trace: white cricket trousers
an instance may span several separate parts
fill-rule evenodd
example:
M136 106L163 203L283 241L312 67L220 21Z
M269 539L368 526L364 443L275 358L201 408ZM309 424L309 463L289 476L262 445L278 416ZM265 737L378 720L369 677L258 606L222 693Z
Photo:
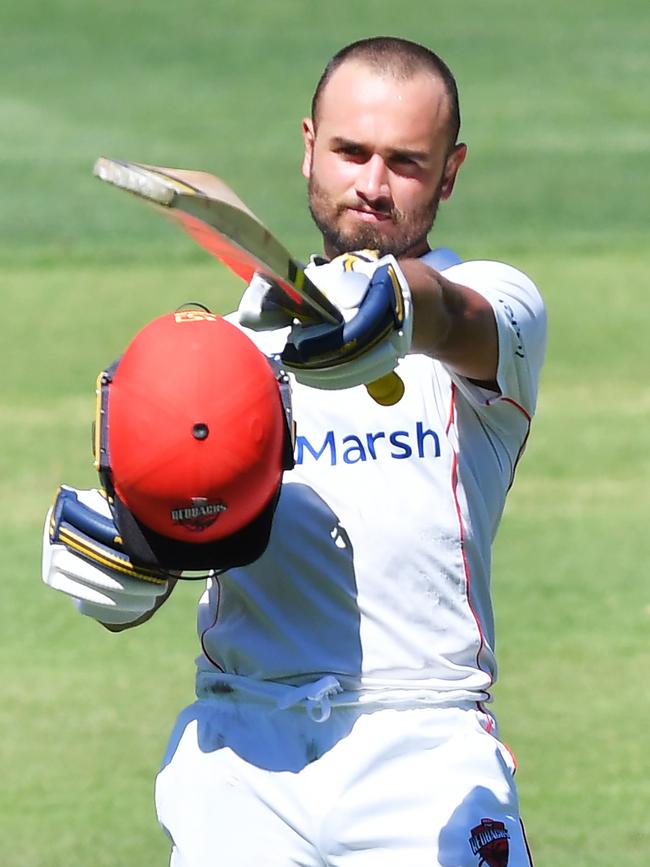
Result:
M213 699L200 700L180 713L155 787L158 819L172 840L171 867L436 867L530 867L531 861L519 815L512 756L490 731L494 720L471 703L455 707L385 708L363 711L356 707L334 707L325 722L314 722L301 706L279 711L272 703L228 693Z

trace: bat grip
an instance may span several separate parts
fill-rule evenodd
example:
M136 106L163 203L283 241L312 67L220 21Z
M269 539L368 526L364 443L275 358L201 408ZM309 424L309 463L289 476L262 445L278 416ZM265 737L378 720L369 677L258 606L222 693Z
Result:
M370 383L366 384L366 388L370 397L382 406L391 406L399 402L404 394L405 388L403 381L395 372L392 372Z

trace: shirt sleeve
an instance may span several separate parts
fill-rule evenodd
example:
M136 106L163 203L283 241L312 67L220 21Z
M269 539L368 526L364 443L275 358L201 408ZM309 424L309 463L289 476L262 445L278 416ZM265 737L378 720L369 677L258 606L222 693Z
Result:
M488 300L494 312L498 335L497 393L479 386L462 376L450 371L453 380L464 395L476 408L487 407L504 400L514 404L530 417L534 414L537 401L538 384L546 347L547 319L544 304L537 287L525 274L513 267L502 263L489 261L469 261L445 269L444 276L449 280L473 289Z

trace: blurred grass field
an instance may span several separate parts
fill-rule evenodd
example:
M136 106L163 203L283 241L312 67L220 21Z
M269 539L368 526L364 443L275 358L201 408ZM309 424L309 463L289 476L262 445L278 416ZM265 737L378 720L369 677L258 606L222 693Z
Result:
M439 51L457 73L469 158L451 202L443 208L433 238L470 258L505 259L527 271L542 289L549 307L550 341L537 421L496 543L494 579L501 671L495 706L503 734L518 756L520 796L537 867L640 867L650 860L649 692L650 646L650 518L649 250L650 152L650 9L646 0L527 3L508 0L397 4L354 0L249 2L193 0L103 4L73 0L5 0L0 11L0 187L0 282L3 300L3 374L0 380L1 674L4 694L0 709L0 864L10 867L144 867L167 864L167 842L154 822L152 783L176 711L192 699L196 585L185 585L154 622L118 637L75 615L67 601L39 584L40 533L43 515L59 481L93 485L89 431L96 374L147 320L191 298L225 313L242 289L230 275L154 214L92 180L89 169L99 154L208 169L224 177L300 257L318 246L304 202L299 124L324 63L341 44L366 35L389 33L421 40Z

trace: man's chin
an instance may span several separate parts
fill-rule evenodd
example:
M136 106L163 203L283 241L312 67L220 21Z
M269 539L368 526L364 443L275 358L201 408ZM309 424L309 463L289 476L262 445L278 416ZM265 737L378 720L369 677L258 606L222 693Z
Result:
M382 231L378 225L363 224L357 225L352 229L342 229L338 231L324 233L326 248L336 255L362 250L377 250L382 255L393 251L393 249L401 247L399 240L392 237L389 231Z
M388 235L377 233L357 233L350 235L338 235L329 237L325 236L325 249L329 258L348 253L363 250L373 250L378 252L380 256L392 254L397 258L408 256L420 256L429 249L426 237L413 241L400 238L392 238Z
M392 219L369 222L351 217L349 213L343 213L324 215L314 205L314 201L310 199L310 212L315 223L323 236L325 253L330 259L343 254L361 250L377 250L380 255L393 254L396 258L407 256L421 256L428 248L427 238L432 222L427 225L422 220L417 227L417 231L409 232L407 227L395 223Z

